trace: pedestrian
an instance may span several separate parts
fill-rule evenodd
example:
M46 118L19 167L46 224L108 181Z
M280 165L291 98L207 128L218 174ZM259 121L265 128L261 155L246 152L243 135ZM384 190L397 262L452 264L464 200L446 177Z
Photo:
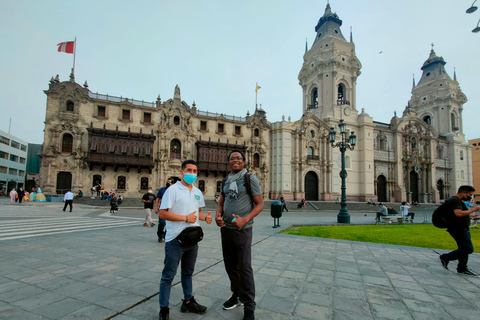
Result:
M114 194L113 196L110 200L110 204L111 208L110 209L110 213L116 213L114 212L118 210L117 199L117 198Z
M11 202L12 204L15 200L17 195L17 191L16 193L15 189L12 188L12 189L9 194L10 196Z
M24 193L23 188L19 188L18 192L17 193L18 198L18 202L21 204L24 199L25 191Z
M91 199L95 199L95 197L96 187L94 186L92 186L91 191Z
M458 260L457 271L459 274L477 277L480 276L479 274L470 270L467 265L468 263L468 257L474 250L469 229L470 223L470 214L480 210L480 207L473 207L468 209L463 201L470 201L475 190L472 186L464 185L459 187L457 194L449 199L446 204L445 217L448 224L447 230L456 242L458 247L457 250L444 254L440 255L440 261L443 267L448 270L449 261Z
M97 197L101 196L100 195L101 190L103 192L101 188L101 185L99 184L96 185L96 189Z
M245 168L245 158L243 153L237 150L230 152L228 166L231 171L222 183L221 193L216 218L216 223L221 229L222 250L225 268L230 280L232 295L223 305L224 310L230 310L238 306L244 305L244 320L254 319L255 303L255 287L253 271L251 264L251 249L253 230L253 219L263 210L264 206L261 187L257 177L248 173Z
M289 211L287 207L287 203L284 198L284 197L281 198L282 206L282 211L287 211L287 212Z
M142 202L144 203L144 208L146 212L146 215L143 226L148 226L149 223L152 228L155 224L152 220L151 216L153 207L154 207L155 196L153 193L152 187L149 187L147 193L144 194L142 198Z
M196 261L198 250L198 242L202 239L199 237L194 237L190 243L181 240L192 230L195 231L201 230L199 221L205 221L208 225L213 221L209 211L207 216L200 209L205 206L204 198L200 190L193 185L197 178L198 166L194 160L187 160L182 163L180 174L183 176L181 181L170 186L164 194L161 202L159 214L162 219L166 220L166 236L164 266L160 283L159 301L160 307L159 320L169 320L169 302L172 283L179 264L181 264L181 280L184 298L180 311L201 314L205 313L207 308L201 305L194 299L192 278Z
M165 186L159 189L155 202L155 213L158 214L158 210L159 211L162 198L167 189L171 186L172 182L172 178L168 178ZM159 216L157 231L158 243L163 243L165 239L165 220L164 220Z
M380 216L388 216L388 210L386 206L381 203L379 203L378 208L379 206L379 210L376 214L376 221L380 221Z
M65 202L63 210L65 212L67 205L70 207L70 212L72 212L73 203L74 195L71 191L72 190L68 189L64 196L64 202Z
M409 203L404 201L401 205L400 208L401 216L404 217L411 217L411 222L412 224L414 219L415 213L413 212L409 212L409 210L411 207Z

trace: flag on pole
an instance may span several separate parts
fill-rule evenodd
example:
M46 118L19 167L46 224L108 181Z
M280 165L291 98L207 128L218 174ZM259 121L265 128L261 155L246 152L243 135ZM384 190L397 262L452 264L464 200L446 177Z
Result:
M259 87L257 83L256 87L255 92L258 93L258 89L261 89L260 85Z
M63 52L67 53L72 54L74 53L74 49L75 43L74 41L70 41L68 42L63 42L58 44L58 52Z

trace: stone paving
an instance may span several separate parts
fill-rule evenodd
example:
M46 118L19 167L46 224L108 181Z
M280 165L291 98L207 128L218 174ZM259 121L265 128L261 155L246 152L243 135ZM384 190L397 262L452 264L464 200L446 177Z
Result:
M254 227L253 263L256 285L257 319L445 319L479 319L480 309L477 301L480 296L480 278L469 278L443 269L438 261L438 250L420 248L294 236L279 234L268 211L264 211L256 220ZM156 228L142 227L143 210L121 210L111 218L105 211L77 205L69 215L110 219L138 219L139 225L50 235L20 239L0 241L0 319L92 319L138 320L158 319L158 286L164 258L163 245L156 242ZM223 266L218 227L202 224L206 236L200 246L194 281L194 295L197 300L208 307L207 314L201 315L179 313L182 291L177 276L171 295L171 319L243 319L242 307L227 312L222 309L222 303L230 297L229 282ZM30 215L44 214L66 216L61 210L62 204L46 204L29 204L25 206L0 204L0 224L16 215L23 221ZM336 224L336 212L288 212L281 219L282 228L295 224ZM366 216L362 213L352 213L352 224L373 222L374 212ZM471 269L480 271L480 254L473 253L469 263ZM472 237L480 236L477 230Z

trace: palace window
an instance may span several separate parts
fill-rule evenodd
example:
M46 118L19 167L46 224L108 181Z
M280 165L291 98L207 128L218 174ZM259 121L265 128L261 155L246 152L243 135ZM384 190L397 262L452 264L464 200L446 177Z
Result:
M218 126L218 133L223 133L224 131L224 125L223 123L219 123Z
M130 110L122 109L122 119L125 120L130 120Z
M205 181L203 180L199 180L198 187L200 191L204 192L205 190Z
M239 126L235 126L235 135L241 135L241 127Z
M143 190L147 190L148 188L148 183L149 179L147 177L143 177L141 178L140 189Z
M170 159L181 159L181 142L175 139L171 141L170 146Z
M205 131L207 130L207 121L200 121L200 130Z
M216 192L219 193L221 192L222 181L217 181Z
M151 123L151 113L149 113L145 112L144 115L144 117L143 122L147 123Z
M257 153L255 153L254 156L253 166L256 168L258 168L260 165L260 155Z
M125 190L126 188L126 177L124 176L119 176L117 179L117 189L120 190ZM147 181L147 186L148 184L148 179Z
M68 100L66 104L66 111L71 112L75 111L74 110L74 102L70 100Z
M105 117L106 115L106 107L104 106L97 106L97 116L100 117Z
M73 139L72 135L68 134L65 134L62 139L62 152L72 152L73 146Z

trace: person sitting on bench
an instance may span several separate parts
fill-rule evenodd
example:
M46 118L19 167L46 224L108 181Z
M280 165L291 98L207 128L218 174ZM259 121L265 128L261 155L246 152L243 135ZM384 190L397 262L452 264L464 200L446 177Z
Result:
M400 210L402 217L408 218L406 217L410 216L411 217L411 221L413 224L413 221L415 214L414 212L410 212L408 211L411 207L409 203L407 202L402 202L402 205L400 206Z
M388 216L388 210L386 206L381 203L379 203L379 210L376 214L376 220L379 221L381 216Z

